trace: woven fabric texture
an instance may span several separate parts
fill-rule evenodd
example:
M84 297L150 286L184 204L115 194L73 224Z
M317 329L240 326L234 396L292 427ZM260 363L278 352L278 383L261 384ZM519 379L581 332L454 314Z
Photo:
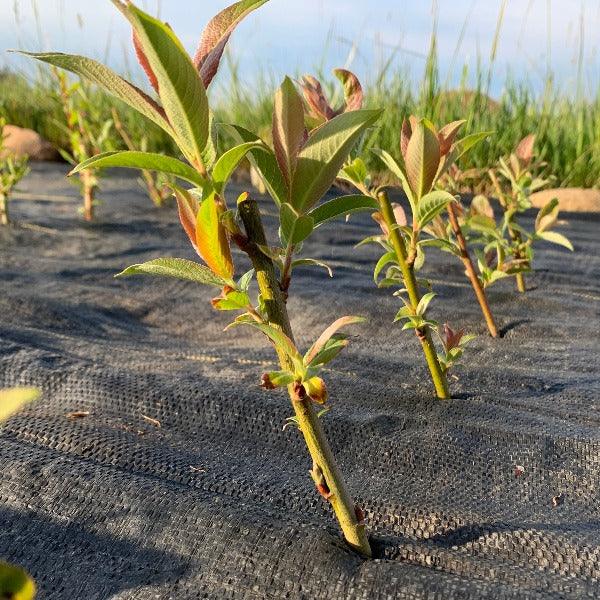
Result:
M133 177L118 175L106 179L97 224L85 225L77 218L75 201L14 201L11 212L20 225L0 232L0 386L38 385L44 397L0 428L0 558L25 566L38 582L40 600L248 598L331 599L596 598L600 596L600 388L599 383L600 217L563 214L561 230L574 242L576 254L545 244L536 255L538 271L527 278L530 291L518 296L509 280L491 287L489 298L504 336L498 341L486 336L480 312L458 261L432 250L424 268L439 295L432 306L433 317L479 334L452 378L453 401L434 401L423 357L414 336L391 324L399 301L373 285L372 268L378 256L376 248L353 248L375 228L367 215L321 228L305 246L305 255L327 261L335 272L331 280L324 269L297 270L288 304L297 340L305 349L334 318L351 313L366 316L369 324L354 327L352 343L325 374L333 404L323 423L357 502L365 509L376 558L364 561L346 548L327 505L316 493L308 473L311 463L297 430L282 427L292 410L284 393L260 390L260 374L276 366L274 351L259 334L243 328L223 333L228 317L210 308L211 289L161 278L113 279L127 265L163 256L194 257L172 209L155 210ZM23 189L31 195L75 195L59 165L36 165ZM260 201L273 240L273 205Z

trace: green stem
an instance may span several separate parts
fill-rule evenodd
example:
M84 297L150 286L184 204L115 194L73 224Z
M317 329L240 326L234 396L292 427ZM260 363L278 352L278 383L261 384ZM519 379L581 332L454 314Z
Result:
M516 277L517 288L520 293L524 293L526 292L526 288L525 279L523 273L518 273L517 272Z
M307 398L292 383L288 390L298 423L313 461L313 467L311 474L315 480L320 479L327 491L326 496L334 511L347 542L357 551L367 557L371 557L371 550L363 521L357 516L357 508L350 495L325 434L321 421L318 417L311 401ZM246 231L247 241L241 246L250 258L255 269L258 285L263 299L270 324L280 329L293 341L294 339L283 292L280 287L272 260L259 250L259 246L267 243L257 203L248 196L242 196L238 204L238 209ZM288 355L280 349L276 348L282 369L294 371ZM319 486L319 490L323 495L323 488Z
M406 249L400 234L391 203L386 192L379 192L378 199L382 215L390 232L389 237L397 257L407 291L410 303L415 312L421 298L415 274L413 265L408 263ZM438 399L450 399L450 394L446 375L440 364L432 338L430 327L426 326L416 332L417 336L421 343Z
M5 226L9 224L9 218L8 197L6 193L0 193L0 225Z

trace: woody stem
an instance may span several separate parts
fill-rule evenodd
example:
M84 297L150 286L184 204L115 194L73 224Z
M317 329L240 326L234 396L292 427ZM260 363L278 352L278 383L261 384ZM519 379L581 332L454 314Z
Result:
M356 551L367 557L371 557L371 550L364 525L357 516L356 507L349 492L325 434L321 421L318 417L310 399L301 393L293 383L288 388L290 398L300 430L303 435L313 462L313 473L320 473L328 491L328 500L337 518L346 540ZM254 267L258 284L264 303L269 323L282 331L294 342L293 334L286 305L284 293L280 287L272 260L258 248L267 244L266 238L257 203L248 196L239 198L238 208L247 236L247 243L243 246ZM282 368L289 371L295 370L288 356L282 349L275 347Z
M447 210L451 227L454 233L460 252L460 257L465 269L466 274L472 286L480 306L491 336L495 338L498 337L498 333L494 318L489 305L486 293L478 276L467 246L466 241L457 217L455 208L452 202Z

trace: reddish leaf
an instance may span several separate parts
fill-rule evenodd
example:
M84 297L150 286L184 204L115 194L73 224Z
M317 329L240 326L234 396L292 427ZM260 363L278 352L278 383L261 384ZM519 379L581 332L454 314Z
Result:
M226 8L216 15L208 24L203 32L199 46L194 57L193 61L199 72L204 85L208 87L218 70L221 58L228 40L236 27L249 13L264 4L267 0L242 0Z
M277 161L290 190L300 151L306 140L307 134L304 124L304 105L292 81L287 76L275 95L272 129L273 144Z
M344 69L335 69L334 72L336 76L342 83L344 87L345 107L338 112L347 112L361 109L363 104L363 90L359 80L352 72Z
M440 152L441 156L445 156L450 150L460 129L466 121L462 120L457 120L446 125L438 132L438 137L440 145Z
M159 93L159 89L157 77L152 69L148 60L142 49L140 41L137 33L132 29L133 37L133 43L136 55L139 63L143 69L146 74L151 85L156 92Z
M337 115L325 97L320 82L314 77L307 75L302 78L301 85L304 97L310 109L311 116L318 119L330 120Z
M409 142L412 135L412 127L410 121L406 119L403 119L401 131L401 153L404 160L406 160L406 154Z
M196 241L196 224L198 208L198 201L188 192L181 188L173 186L177 203L179 218L183 228L196 252L200 255L200 253Z
M516 156L527 165L533 157L534 147L536 138L536 134L530 134L522 139L518 145L515 151Z

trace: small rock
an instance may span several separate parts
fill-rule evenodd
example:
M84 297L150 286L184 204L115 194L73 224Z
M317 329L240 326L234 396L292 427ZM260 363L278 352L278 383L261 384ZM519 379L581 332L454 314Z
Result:
M32 130L11 125L5 125L2 135L6 136L3 144L4 148L2 155L12 154L19 158L27 155L31 161L55 161L60 160L60 154L54 146Z
M596 189L574 188L560 188L540 191L532 194L531 199L534 207L541 208L551 200L556 197L559 202L559 207L561 211L581 212L600 212L600 190Z

